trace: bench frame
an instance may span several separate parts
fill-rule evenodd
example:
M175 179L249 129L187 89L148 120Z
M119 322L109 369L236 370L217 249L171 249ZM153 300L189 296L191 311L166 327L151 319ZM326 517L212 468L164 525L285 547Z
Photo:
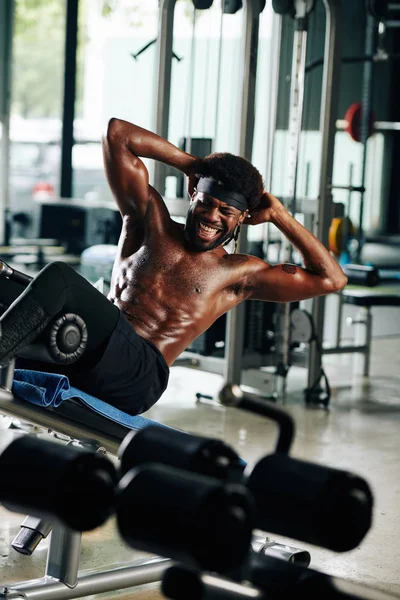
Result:
M155 557L138 560L133 563L111 570L79 574L79 568L82 534L71 530L61 524L43 521L44 528L51 531L45 574L42 578L0 586L0 600L10 600L16 598L43 600L64 600L117 590L160 581L164 572L173 563L170 559ZM35 406L14 396L10 390L14 369L14 359L8 366L1 370L1 377L3 384L0 388L0 413L20 420L64 439L68 442L76 441L85 444L85 440L99 451L115 455L124 436L128 429L121 426L121 434L111 433L91 428L87 422L83 424L59 412ZM27 517L22 526L27 525L32 517ZM86 413L91 413L89 408Z
M344 345L341 344L341 332L343 309L343 305L348 303L343 293L338 293L338 300L337 323L335 335L335 346L331 347L323 347L323 355L332 354L358 353L363 355L363 376L368 377L370 370L371 338L372 340L372 314L370 305L360 306L355 318L351 320L351 324L356 325L355 334L355 340L354 344Z

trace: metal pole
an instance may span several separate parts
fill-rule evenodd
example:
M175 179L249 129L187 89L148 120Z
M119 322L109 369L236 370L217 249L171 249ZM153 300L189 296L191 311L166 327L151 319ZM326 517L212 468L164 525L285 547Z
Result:
M288 130L289 146L289 157L288 162L289 172L288 176L289 182L289 196L291 204L290 209L294 217L296 210L297 180L300 141L302 126L304 95L304 81L306 62L308 16L308 6L306 0L298 0L295 4L296 9L291 78L289 124ZM287 372L290 366L290 324L291 306L289 302L280 307L280 324L281 334L278 346L279 359L276 372L277 376L277 395L283 401L286 395ZM280 262L285 263L292 263L293 249L288 239L283 238L280 253Z
M223 30L224 14L222 5L221 11L221 15L219 33L218 53L217 66L217 75L216 86L217 90L215 104L215 112L214 131L213 148L213 152L215 151L218 129L220 102L220 92L221 86L220 82L221 78L222 56L222 46Z
M338 294L337 318L335 337L335 346L336 348L340 347L341 339L341 333L343 317L343 297L342 292Z
M244 25L245 29L244 42L243 77L241 111L239 154L246 159L251 160L254 134L256 81L259 28L259 6L255 7L253 0L246 0L245 6ZM226 331L225 350L224 378L227 383L240 385L241 379L241 359L243 352L245 317L245 304L242 303L228 313ZM247 234L245 226L241 232L238 247L239 253L245 253L247 249Z
M72 168L72 152L74 141L75 96L76 94L76 70L77 48L78 16L78 10L79 0L68 0L66 10L65 58L64 59L64 87L63 110L62 135L61 146L61 163L60 196L63 198L71 198L73 194L72 177L73 173Z
M298 29L294 32L293 59L291 78L290 103L289 124L289 188L288 195L291 201L291 205L290 209L294 217L296 210L297 180L299 157L300 139L301 135L304 98L304 81L307 41L307 32L305 20L304 21L304 28ZM291 243L287 241L282 246L284 256L280 257L282 262L291 262L293 250Z
M276 128L276 122L278 106L278 83L280 56L280 52L282 33L282 17L271 10L272 14L272 32L269 71L268 75L271 81L271 92L269 95L269 104L267 108L268 114L268 121L266 133L267 157L265 182L267 190L270 190L272 185L273 161L274 135Z
M4 0L0 5L0 120L2 127L0 154L0 211L3 216L0 220L0 236L1 242L5 245L9 245L10 241L9 218L10 206L10 171L9 167L10 157L10 117L12 65L12 45L14 18L14 0Z
M371 342L372 332L372 320L371 307L368 305L365 309L365 342L366 350L364 356L364 366L363 374L366 378L369 376L370 362Z
M184 129L186 136L186 145L185 149L188 153L192 153L192 133L193 129L192 125L193 121L193 101L195 74L196 44L196 9L193 7L192 36L190 54L190 76L188 81L187 105L185 108L187 111L187 116L185 116L184 125Z
M320 129L322 133L322 151L320 173L319 198L318 210L315 228L315 234L327 248L328 246L328 235L332 212L332 195L331 191L334 147L339 94L340 85L339 81L341 58L342 13L340 0L324 0L326 12L326 25L323 80L322 89L322 99ZM316 334L319 338L322 346L323 339L325 304L325 297L314 298L312 313ZM316 342L311 342L308 365L308 388L312 388L320 374L320 358Z
M0 588L0 599L5 600L13 598L22 598L26 600L69 600L113 591L160 581L166 569L172 566L172 560L157 557L153 559L147 559L138 561L129 566L124 566L101 572L89 572L78 577L77 583L74 588L70 588L56 579L50 578L43 578L11 584Z
M366 61L364 64L363 73L362 96L362 110L360 128L360 141L362 145L362 169L360 186L365 187L367 164L367 144L369 135L370 123L370 116L372 108L373 76L373 61ZM355 259L359 262L361 258L361 254L363 242L363 229L365 192L360 192L359 219L357 237L358 245ZM367 22L365 46L365 55L372 55L374 50L374 43L376 27L374 17L367 14Z
M73 588L77 585L78 579L78 572L80 559L81 543L82 534L57 523L53 528L51 535L46 567L46 577L51 577L63 583L69 588Z
M176 0L160 0L159 16L160 14L157 48L156 85L157 87L155 105L155 123L154 130L157 134L166 139L168 138L169 122L171 81L173 46L173 32L175 4ZM166 165L157 161L154 166L154 187L158 190L161 195L165 195Z
M269 95L268 104L266 108L268 115L268 120L265 134L267 151L266 152L266 159L265 182L266 190L271 191L273 182L273 155L275 139L276 122L278 105L278 84L280 57L280 52L282 33L282 17L271 10L272 24L272 33L271 42L270 61L268 71L271 83L271 92ZM264 231L264 256L267 261L269 260L270 222L263 225Z

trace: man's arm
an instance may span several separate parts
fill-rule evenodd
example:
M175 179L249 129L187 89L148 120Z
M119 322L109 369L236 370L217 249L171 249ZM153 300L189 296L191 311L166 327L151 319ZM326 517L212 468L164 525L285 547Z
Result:
M132 214L140 218L145 215L150 197L150 191L148 171L140 157L153 159L174 167L178 169L187 175L191 175L195 165L199 159L181 150L163 138L147 130L123 120L112 118L109 122L106 134L103 137L103 153L106 175L111 189L122 214Z
M338 291L344 287L347 282L347 278L336 261L322 243L310 232L292 217L278 199L265 192L262 198L260 206L247 218L247 224L258 224L264 222L270 222L277 226L278 228L301 254L303 258L305 268L287 264L271 265L258 263L254 273L249 278L248 285L252 291L250 297L255 299L285 302L297 301Z

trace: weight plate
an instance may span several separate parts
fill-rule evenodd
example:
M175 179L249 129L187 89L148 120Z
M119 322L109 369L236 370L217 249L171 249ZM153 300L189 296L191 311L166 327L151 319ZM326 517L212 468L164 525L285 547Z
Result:
M309 314L305 311L301 309L294 309L291 314L291 323L292 327L291 332L291 342L308 343L312 339L313 335L313 330L311 318Z

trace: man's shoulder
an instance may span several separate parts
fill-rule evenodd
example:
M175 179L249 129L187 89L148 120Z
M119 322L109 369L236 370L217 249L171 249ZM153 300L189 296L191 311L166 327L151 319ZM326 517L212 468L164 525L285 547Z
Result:
M263 260L259 258L249 254L227 254L223 258L226 262L231 268L235 268L246 267L246 269L257 269L262 268L262 266L266 264Z

